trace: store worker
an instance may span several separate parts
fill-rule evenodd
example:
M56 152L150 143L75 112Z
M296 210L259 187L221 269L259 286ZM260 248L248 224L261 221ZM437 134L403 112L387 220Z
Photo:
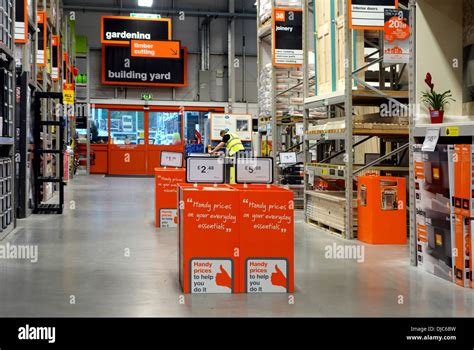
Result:
M211 153L216 153L220 150L225 147L228 155L232 157L239 152L245 151L245 147L243 146L242 142L239 137L235 134L225 130L222 130L220 133L222 140L214 149Z

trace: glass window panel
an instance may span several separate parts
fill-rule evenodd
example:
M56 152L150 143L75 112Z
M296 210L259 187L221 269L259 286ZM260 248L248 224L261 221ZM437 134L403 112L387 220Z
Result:
M145 131L144 128L144 112L132 111L111 111L110 116L110 126L111 144L122 145L131 145L144 144Z
M92 109L92 119L90 124L91 132L91 143L108 143L108 109L103 109L97 108L99 109Z
M149 144L154 145L181 145L182 141L182 123L181 118L178 112L149 112Z

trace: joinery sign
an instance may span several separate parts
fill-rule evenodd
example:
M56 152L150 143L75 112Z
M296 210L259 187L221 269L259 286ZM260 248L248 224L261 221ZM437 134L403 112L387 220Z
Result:
M290 67L295 67L303 65L303 12L301 8L274 8L273 13L273 33L274 37L273 44L273 66Z

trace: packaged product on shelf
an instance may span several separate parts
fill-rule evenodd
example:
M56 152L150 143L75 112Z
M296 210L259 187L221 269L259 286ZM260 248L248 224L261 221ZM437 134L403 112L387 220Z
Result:
M271 18L272 10L272 0L260 0L259 4L260 6L259 11L260 17L259 19L261 24L265 23L267 20Z
M415 192L416 210L416 229L418 266L430 273L449 281L453 281L452 226L450 206L449 187L448 153L446 145L437 145L434 152L422 152L422 145L414 145Z
M302 0L275 0L275 6L280 7L302 7Z
M289 103L292 105L297 105L294 107L301 108L301 106L304 110L304 105L303 107L304 102L304 98L302 97L292 97Z
M289 98L283 97L277 97L276 100L277 104L285 104L285 105L289 104Z
M290 78L294 79L303 80L304 76L304 75L303 71L297 70L299 71L291 71L289 75Z

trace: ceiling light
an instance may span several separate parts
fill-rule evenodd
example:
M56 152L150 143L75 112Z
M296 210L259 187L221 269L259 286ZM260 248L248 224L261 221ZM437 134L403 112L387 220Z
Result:
M143 7L152 7L153 3L153 0L138 0L138 6Z

